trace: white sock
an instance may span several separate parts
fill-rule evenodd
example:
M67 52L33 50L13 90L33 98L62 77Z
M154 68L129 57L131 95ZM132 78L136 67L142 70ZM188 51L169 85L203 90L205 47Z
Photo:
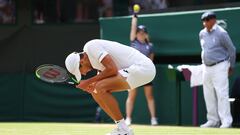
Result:
M129 128L126 124L124 119L120 119L122 120L116 121L114 122L116 123L118 128L121 129L128 131L129 131Z

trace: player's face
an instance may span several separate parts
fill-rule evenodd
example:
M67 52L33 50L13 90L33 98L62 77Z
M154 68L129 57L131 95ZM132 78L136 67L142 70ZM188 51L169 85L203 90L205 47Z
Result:
M87 55L88 54L84 54L82 59L80 61L80 65L79 69L82 75L86 75L88 72L92 70L92 67Z

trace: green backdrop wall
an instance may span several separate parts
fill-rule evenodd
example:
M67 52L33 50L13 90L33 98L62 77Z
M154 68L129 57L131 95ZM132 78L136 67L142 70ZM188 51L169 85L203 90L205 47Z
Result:
M0 121L64 121L75 122L79 121L83 122L86 121L90 122L94 121L95 111L97 105L92 99L90 95L72 87L60 85L47 84L36 79L34 73L35 68L39 65L49 63L59 65L65 67L64 62L66 57L70 52L77 51L82 51L83 46L87 41L95 38L99 38L99 28L98 23L87 23L67 25L36 25L21 23L19 24L6 26L2 25L0 29L0 64L1 62L0 71Z
M34 71L37 66L47 63L58 64L56 65L64 66L64 60L69 53L75 51L81 51L85 43L90 40L95 38L99 38L99 25L97 22L93 22L74 24L63 24L57 23L53 24L35 25L32 22L32 15L31 0L22 0L17 2L16 15L17 19L15 24L7 25L1 24L0 27L0 90L0 121L64 121L75 122L79 121L83 122L86 121L90 122L94 121L96 104L89 95L77 89L68 86L47 84L40 81L35 78ZM93 72L89 76L95 73Z
M139 15L139 24L142 24L146 26L150 35L150 39L154 46L154 50L157 56L164 56L195 55L200 55L201 51L199 40L199 31L203 28L201 20L201 14L205 11L189 11L185 12L178 12L166 13ZM101 38L106 39L114 40L129 45L129 39L131 16L124 16L126 17L102 18L100 19L101 31ZM239 36L240 32L237 28L239 27L240 21L239 16L240 12L240 8L212 9L216 12L218 20L225 20L228 25L227 30L233 41L236 47L238 52L240 51L240 45L239 47L240 40Z

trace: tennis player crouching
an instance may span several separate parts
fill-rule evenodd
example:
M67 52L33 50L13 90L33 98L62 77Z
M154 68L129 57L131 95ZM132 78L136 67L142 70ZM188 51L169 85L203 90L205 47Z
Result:
M126 125L117 101L111 92L118 92L133 89L148 83L154 79L156 72L155 66L150 59L135 49L119 43L111 41L105 40L95 39L86 43L83 49L83 53L78 53L74 52L67 56L65 63L67 69L71 74L75 75L76 79L81 82L76 87L91 94L94 99L107 114L116 122L117 128L107 135L133 135L133 131ZM99 74L91 78L85 80L81 80L81 75L85 75L93 69L100 70Z

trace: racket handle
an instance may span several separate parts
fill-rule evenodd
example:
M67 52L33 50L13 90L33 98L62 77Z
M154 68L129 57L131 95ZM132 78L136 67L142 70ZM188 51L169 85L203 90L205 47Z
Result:
M76 83L72 82L66 82L69 84L74 85Z

